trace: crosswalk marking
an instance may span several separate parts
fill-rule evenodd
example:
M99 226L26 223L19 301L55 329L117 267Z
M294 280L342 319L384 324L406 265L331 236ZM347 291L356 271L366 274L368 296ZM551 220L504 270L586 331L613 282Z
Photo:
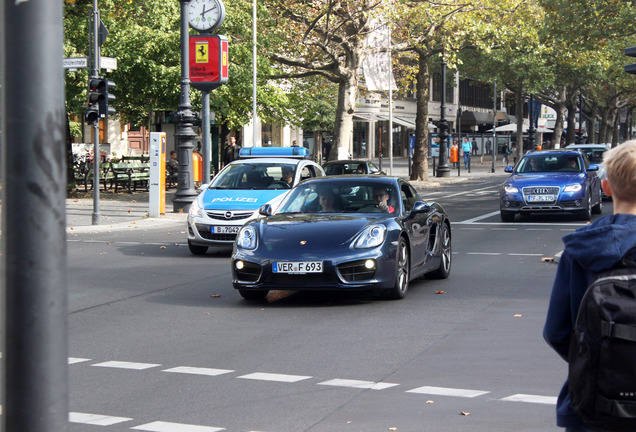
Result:
M425 386L406 391L409 393L415 393L428 394L440 396L448 396L459 397L472 398L480 396L491 392L487 391L473 390L465 389L449 388L429 386Z
M94 425L99 426L108 426L132 420L132 418L110 416L104 415L73 412L69 412L69 421L73 423L77 423Z
M398 384L388 383L368 381L355 380L347 379L334 379L318 383L320 385L357 388L363 389L382 390L388 388L394 387L400 385Z
M524 402L529 403L543 404L556 405L557 397L552 397L536 395L524 394L517 394L510 396L500 399L503 401Z
M131 428L131 429L152 432L216 432L225 430L225 428L203 426L157 421L145 424Z
M69 357L68 360L68 365L73 364L90 361L92 359L82 358Z
M233 372L235 370L216 369L212 368L190 367L182 366L181 367L177 367L163 370L163 372L169 372L186 374L203 375L212 376L216 376Z
M284 374L267 373L258 372L237 377L239 378L255 380L273 381L280 382L296 382L312 378L311 376L288 375Z
M124 369L141 370L148 369L156 367L161 366L160 364L142 363L135 362L113 361L106 362L94 364L91 366L102 367L117 368Z

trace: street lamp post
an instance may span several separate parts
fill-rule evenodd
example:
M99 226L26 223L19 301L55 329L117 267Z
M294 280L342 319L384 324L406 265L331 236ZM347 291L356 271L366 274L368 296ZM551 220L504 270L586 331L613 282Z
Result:
M196 114L191 110L190 95L189 54L189 27L187 19L187 8L190 0L180 0L181 6L181 16L180 21L181 39L180 43L181 55L181 89L179 106L175 116L176 122L175 140L177 144L177 149L179 165L177 190L173 199L173 211L176 213L188 211L191 204L197 194L194 185L192 160L193 144L196 134L193 127L193 123L196 119Z
M496 131L497 123L496 119L497 113L497 86L495 80L494 85L494 92L493 97L494 95L493 108L493 133L492 156L492 160L491 173L495 173L495 160L497 152L497 136Z
M450 170L447 159L447 144L449 125L446 119L446 109L445 105L446 93L446 62L442 53L441 68L441 77L442 95L440 109L440 120L438 125L440 142L439 151L439 165L437 171L437 177L450 177Z
M529 120L528 138L529 146L531 150L536 150L535 145L535 135L534 118L533 114L534 108L534 99L532 93L530 96Z

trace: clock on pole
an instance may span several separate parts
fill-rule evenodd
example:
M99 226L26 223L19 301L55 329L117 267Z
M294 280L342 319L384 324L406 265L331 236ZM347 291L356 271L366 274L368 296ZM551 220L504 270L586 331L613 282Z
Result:
M225 7L222 0L190 0L188 7L188 22L190 26L197 31L206 33L211 32L217 29L222 25L225 18Z

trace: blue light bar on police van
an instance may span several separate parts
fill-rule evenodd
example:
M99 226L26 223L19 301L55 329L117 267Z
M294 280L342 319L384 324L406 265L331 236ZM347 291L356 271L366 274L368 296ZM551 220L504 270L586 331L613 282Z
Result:
M302 147L249 147L245 148L241 148L239 152L239 158L260 158L265 157L272 158L276 157L281 158L299 158L303 159L309 157L309 149Z

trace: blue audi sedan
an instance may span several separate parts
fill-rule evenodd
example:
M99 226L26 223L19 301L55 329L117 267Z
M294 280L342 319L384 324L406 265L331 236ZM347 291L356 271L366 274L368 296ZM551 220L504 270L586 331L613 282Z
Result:
M516 214L552 214L557 213L574 214L585 220L590 220L592 214L601 214L603 206L600 179L597 174L600 166L590 163L584 153L571 150L547 150L526 153L515 167L509 166L504 170L512 175L502 184L500 194L500 214L502 222L513 222Z
M345 175L320 177L303 181L287 194L276 211L268 203L259 210L263 217L245 224L238 233L231 258L233 285L245 299L262 299L272 290L364 290L380 292L390 299L400 299L405 296L411 280L424 275L429 275L434 278L448 278L451 268L451 228L448 216L440 204L422 200L413 187L406 180L394 177L370 175Z

